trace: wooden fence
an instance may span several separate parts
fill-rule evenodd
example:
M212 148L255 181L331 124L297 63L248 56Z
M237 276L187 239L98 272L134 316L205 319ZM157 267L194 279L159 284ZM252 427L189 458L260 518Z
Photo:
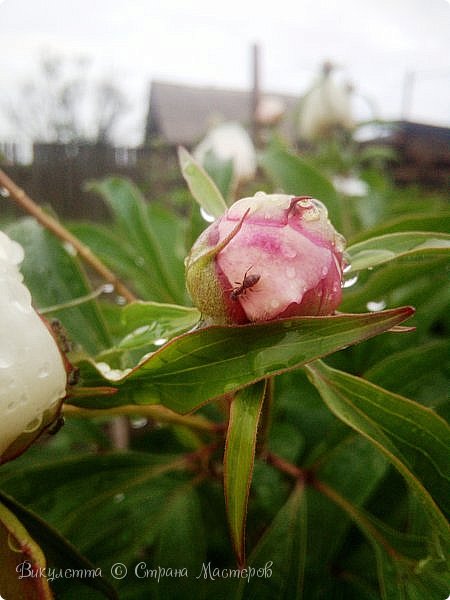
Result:
M58 215L65 219L104 220L108 218L108 209L97 195L86 191L86 182L112 175L128 177L143 188L147 196L156 198L172 188L181 184L175 148L169 146L128 148L86 143L74 144L39 144L33 145L33 159L30 165L19 164L18 153L12 146L0 145L0 167L38 203L50 205ZM0 205L0 219L4 209Z

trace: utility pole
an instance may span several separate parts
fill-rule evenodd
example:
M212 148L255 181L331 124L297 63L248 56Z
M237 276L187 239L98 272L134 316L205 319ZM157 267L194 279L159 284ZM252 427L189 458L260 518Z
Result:
M260 47L258 43L254 43L251 50L252 82L250 100L250 112L251 132L253 141L256 147L258 147L260 140L260 136L259 125L257 117L257 112L260 101L261 92L260 91Z

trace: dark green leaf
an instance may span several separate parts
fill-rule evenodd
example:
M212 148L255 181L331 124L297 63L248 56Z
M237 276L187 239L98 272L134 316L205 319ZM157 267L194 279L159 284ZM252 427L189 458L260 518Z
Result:
M13 513L0 503L0 594L7 599L52 600L53 596L45 576L30 576L31 568L37 570L46 568L45 558L41 549L31 537L29 533Z
M246 326L213 326L179 336L156 352L129 374L114 373L114 379L102 377L93 364L85 361L79 363L83 385L89 388L96 386L117 387L117 393L95 400L95 390L89 394L94 398L72 398L70 402L83 406L104 408L108 406L133 403L140 404L160 403L178 412L186 413L219 396L239 389L251 383L296 367L376 335L404 321L413 313L413 309L404 307L383 312L355 315L339 315L327 317L302 317Z
M261 576L241 580L238 598L249 600L268 600L276 598L280 600L289 600L293 598L302 598L303 581L307 550L307 519L306 498L303 485L297 484L284 506L280 510L250 556L248 568L259 572Z
M177 243L180 233L180 221L176 219L169 213L165 211L165 226L170 228L171 234L167 240L167 232L161 232L161 219L153 207L148 206L138 188L128 180L111 177L98 182L91 183L89 189L100 194L111 209L113 213L120 237L127 241L128 245L134 246L134 255L136 264L141 267L142 276L155 277L154 285L158 285L158 297L150 299L163 302L183 302L185 298L184 287L184 281L179 279L182 271L182 256L177 255Z
M373 443L392 463L404 477L420 500L437 534L441 536L446 543L450 543L450 533L447 522L441 511L448 509L450 472L448 457L448 449L450 445L450 429L444 420L430 410L412 401L387 391L360 378L330 368L320 361L307 366L312 379L327 405L334 414Z
M0 492L0 497L2 502L22 523L33 538L38 541L45 554L49 564L58 568L91 572L95 571L96 567L78 552L76 548L63 537L52 527L37 515L6 494ZM114 599L118 598L117 594L110 584L102 577L87 577L82 580L86 585L98 590L106 597Z
M124 306L120 314L123 325L122 332L123 338L118 345L122 348L132 348L152 344L160 345L175 336L193 327L200 320L200 314L197 309L174 305L151 302L135 302Z
M338 230L342 232L342 216L339 198L332 183L319 171L303 159L289 151L278 142L274 142L262 155L261 162L265 171L286 194L298 195L309 195L324 202L328 210L332 223Z
M237 393L233 399L231 404L224 460L224 485L228 520L231 534L239 565L245 565L245 525L248 499L252 477L255 453L257 429L265 392L265 381L246 388Z
M350 271L352 273L386 263L399 258L412 256L416 255L420 257L427 254L436 255L450 252L450 236L442 233L428 232L401 232L397 233L388 234L378 237L371 238L365 241L352 245L347 248L347 252L349 257Z
M55 237L29 217L18 222L8 229L8 235L19 242L25 248L25 259L21 269L27 285L32 293L34 304L40 309L61 304L88 295L92 291L73 251L64 247ZM111 345L111 340L96 301L91 300L74 307L55 311L54 316L61 320L71 339L82 345L87 352L94 355Z
M1 473L1 487L39 515L43 517L93 562L108 570L115 561L127 563L145 546L153 543L157 535L168 500L178 488L183 489L187 484L181 472L186 468L185 458L154 454L130 452L122 453L76 457L44 463L6 469Z

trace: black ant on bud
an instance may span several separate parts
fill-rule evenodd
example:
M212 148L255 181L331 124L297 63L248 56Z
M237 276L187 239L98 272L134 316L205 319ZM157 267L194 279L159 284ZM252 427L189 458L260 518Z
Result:
M230 294L230 299L237 302L239 295L245 295L247 291L254 287L259 281L261 276L257 274L248 275L248 273L252 267L249 267L245 273L242 282L235 282L236 286L232 290Z

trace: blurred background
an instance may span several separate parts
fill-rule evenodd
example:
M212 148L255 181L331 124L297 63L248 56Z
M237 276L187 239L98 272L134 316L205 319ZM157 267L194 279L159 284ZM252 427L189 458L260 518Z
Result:
M65 216L102 217L102 209L91 204L87 215L81 207L82 182L112 172L129 176L159 194L157 179L176 177L175 148L181 144L193 149L217 124L231 122L244 128L258 148L275 133L297 150L307 149L337 127L349 131L356 142L382 141L401 154L396 176L399 182L447 185L449 172L450 44L450 3L446 0L417 0L340 0L280 0L276 5L232 0L221 5L203 0L158 2L150 0L75 0L0 0L0 34L3 48L0 57L0 162L39 201L57 202Z

